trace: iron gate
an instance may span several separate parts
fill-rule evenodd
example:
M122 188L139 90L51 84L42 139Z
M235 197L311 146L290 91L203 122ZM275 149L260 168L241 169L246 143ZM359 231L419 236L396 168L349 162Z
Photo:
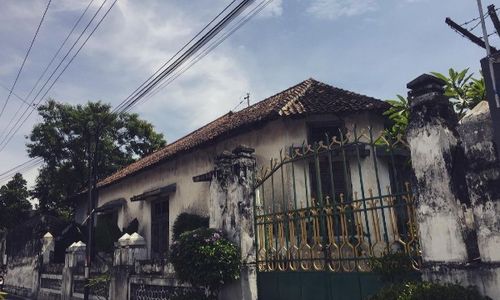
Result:
M409 162L408 147L402 139L390 139L385 133L375 136L371 127L361 133L355 127L349 135L339 131L338 135L310 145L304 143L299 147L293 147L279 153L279 159L272 159L269 166L258 171L255 186L255 218L259 299L362 299L379 289L382 283L378 275L372 272L373 260L389 253L405 253L415 270L419 270L420 254L415 217L414 200L409 183Z

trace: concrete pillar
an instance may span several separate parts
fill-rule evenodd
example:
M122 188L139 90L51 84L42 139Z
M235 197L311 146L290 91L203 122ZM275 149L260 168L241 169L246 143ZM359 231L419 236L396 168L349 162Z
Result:
M407 87L411 90L408 94L410 105L410 118L407 131L407 138L410 145L412 164L416 178L417 199L416 204L423 259L424 263L464 263L474 260L478 255L475 232L467 227L466 207L470 207L470 202L465 181L465 160L459 137L456 130L457 118L449 100L444 94L443 86L445 82L433 76L425 74L408 83Z
M239 299L250 300L257 299L256 266L256 257L254 225L254 211L253 182L255 170L255 159L252 154L255 150L240 145L232 152L224 152L216 159L215 173L210 185L210 227L223 230L233 242L240 246L243 263L240 281L223 288L219 296L220 299Z
M65 258L65 263L62 274L61 295L61 300L68 300L72 299L73 281L73 275L76 271L76 269L79 265L83 265L85 261L86 246L83 242L79 241L74 243L67 248Z
M54 252L55 246L55 241L53 235L49 232L48 232L43 236L42 241L42 262L45 266L45 264L49 264L51 259L52 253Z
M441 282L458 283L464 286L476 286L482 294L500 300L500 269L497 262L498 244L495 233L491 237L488 231L498 230L498 210L487 204L489 196L499 194L491 191L498 190L498 180L495 185L474 185L472 178L478 179L481 168L473 170L474 162L470 160L471 156L486 144L477 142L485 137L481 136L476 139L466 139L463 132L461 138L457 130L458 121L451 105L443 90L444 82L435 77L424 74L409 83L410 118L407 133L407 138L410 145L412 164L416 181L416 208L423 262L422 272L425 280ZM487 161L491 148L486 147L481 155ZM490 179L496 178L492 172L487 172ZM491 240L485 241L485 232ZM481 122L480 127L489 125Z
M112 273L109 294L109 300L115 300L128 299L129 277L132 272L133 272L136 261L147 259L147 248L145 239L137 233L133 233L131 236L125 233L118 241L115 245Z

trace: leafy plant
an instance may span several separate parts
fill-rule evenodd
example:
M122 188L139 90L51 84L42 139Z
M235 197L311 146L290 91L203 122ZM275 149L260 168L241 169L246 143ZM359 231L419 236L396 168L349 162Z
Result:
M386 286L374 295L369 298L371 300L454 300L458 299L469 300L491 300L491 298L481 295L475 287L466 287L456 284L441 284L429 282L404 282L406 283L393 284Z
M480 102L486 99L486 92L484 80L482 76L479 79L473 78L474 73L469 73L469 67L461 71L455 71L452 67L448 71L448 76L437 72L432 72L430 73L446 82L445 89L445 95L451 98L454 104L454 106L459 118L463 117L466 111L473 108Z
M61 215L71 215L75 204L72 196L88 188L89 156L92 156L97 148L97 179L101 180L119 169L152 152L165 145L165 141L162 134L156 133L153 126L149 123L140 119L138 115L129 113L117 114L112 112L110 105L99 102L89 102L84 105L69 105L51 100L37 108L41 121L32 128L27 145L29 156L42 158L44 163L41 168L31 195L38 199L40 210L44 212L55 212Z
M387 131L391 136L395 138L399 135L404 136L408 124L409 118L409 112L410 112L408 100L404 97L400 95L397 95L397 99L391 99L386 101L392 106L383 114L389 117L389 119L393 121L393 126Z
M371 263L373 272L379 274L384 282L388 282L393 283L397 282L406 281L411 277L415 277L416 273L411 260L407 253L401 252L397 252L393 253L389 253L377 258L372 258Z
M200 228L195 230L186 232L180 235L179 239L173 242L171 249L170 258L175 270L177 277L180 281L189 283L195 287L201 288L205 288L209 291L209 295L215 299L218 294L220 287L226 283L239 278L241 262L240 252L239 248L223 236L222 232L214 229Z
M5 228L9 229L20 223L24 219L28 216L31 209L31 205L28 199L29 194L26 181L20 173L16 173L11 180L0 188L0 229Z
M463 117L467 110L474 108L480 102L486 99L486 91L484 79L481 74L481 78L473 78L474 73L470 73L468 68L458 72L451 68L448 71L448 76L437 72L430 72L435 76L441 79L446 83L445 88L445 95L450 97L459 119ZM407 99L401 95L397 95L397 99L391 99L386 101L392 106L384 113L394 124L385 132L394 138L400 135L404 137L408 123L410 112L409 103Z
M181 234L185 232L194 230L200 228L208 228L209 224L209 217L204 217L196 214L184 213L179 214L174 222L172 230L173 234L173 240L178 240Z
M110 274L109 273L105 273L98 276L95 276L90 278L88 284L86 285L92 292L90 293L100 299L108 299L108 295L109 285L111 278Z
M118 240L121 237L122 233L116 223L116 218L111 217L107 215L97 217L97 223L95 229L95 243L97 251L101 252L112 253L114 250L114 242Z

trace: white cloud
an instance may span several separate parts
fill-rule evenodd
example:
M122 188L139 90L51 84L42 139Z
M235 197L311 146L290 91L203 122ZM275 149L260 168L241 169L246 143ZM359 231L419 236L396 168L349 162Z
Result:
M271 1L259 14L259 17L263 18L270 17L277 17L282 15L283 13L283 1L281 0L273 0L275 1Z
M343 17L349 17L353 16L360 15L373 11L377 9L377 4L375 0L313 0L307 10L308 13L318 18L322 19L326 19L333 20Z

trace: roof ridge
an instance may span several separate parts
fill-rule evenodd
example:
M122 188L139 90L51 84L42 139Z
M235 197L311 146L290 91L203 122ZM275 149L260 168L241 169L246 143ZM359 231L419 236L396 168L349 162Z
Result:
M116 171L99 182L99 187L103 187L158 163L175 155L203 145L245 126L272 119L292 115L302 115L308 113L326 113L353 112L365 110L378 110L387 108L389 104L375 98L338 88L312 78L309 78L236 112L230 111L163 147Z

